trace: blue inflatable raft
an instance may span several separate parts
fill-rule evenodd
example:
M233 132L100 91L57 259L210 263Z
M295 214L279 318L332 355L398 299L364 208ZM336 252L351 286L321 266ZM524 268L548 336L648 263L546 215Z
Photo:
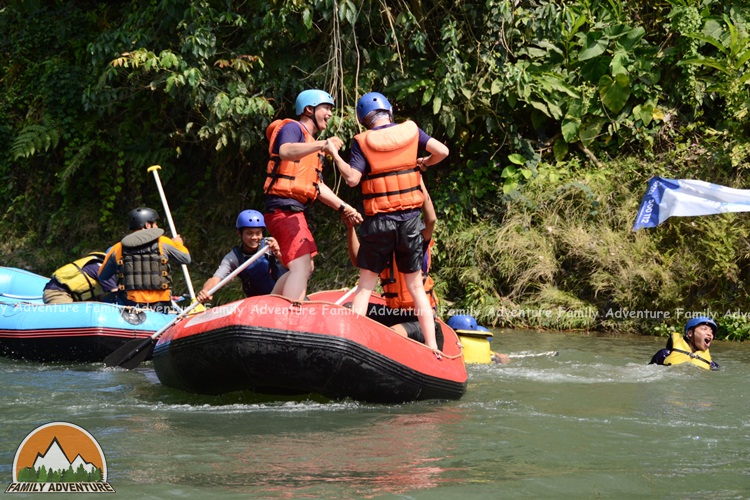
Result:
M69 304L45 305L42 300L42 289L50 279L19 269L0 266L0 356L37 361L99 362L125 343L134 339L145 339L167 324L175 316L99 302L76 302Z

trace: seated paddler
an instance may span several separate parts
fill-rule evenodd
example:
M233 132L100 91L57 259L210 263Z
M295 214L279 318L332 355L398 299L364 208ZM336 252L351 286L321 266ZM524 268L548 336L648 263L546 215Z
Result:
M140 207L128 212L128 225L131 232L109 250L99 271L99 280L106 280L113 276L117 279L121 305L142 307L165 313L172 312L171 293L171 264L189 264L192 259L179 234L171 238L164 236L164 230L158 227L157 222L159 215L155 210L145 207Z
M94 251L79 259L67 264L55 270L50 280L43 289L43 303L48 304L61 304L82 301L111 301L115 299L111 293L117 291L116 279L112 277L107 280L100 281L98 273L106 253Z
M243 210L238 216L236 222L236 230L241 242L225 255L213 276L206 281L197 297L199 302L206 303L214 298L207 293L262 248L267 248L266 254L239 274L245 296L250 297L269 294L275 290L282 291L287 270L281 263L281 256L278 244L273 237L263 237L266 229L264 216L256 210Z
M714 320L705 316L700 316L689 320L686 324L682 335L678 332L673 333L665 348L657 352L652 358L649 364L668 365L675 365L685 363L690 363L707 370L719 370L719 365L712 360L709 348L718 331L718 327Z

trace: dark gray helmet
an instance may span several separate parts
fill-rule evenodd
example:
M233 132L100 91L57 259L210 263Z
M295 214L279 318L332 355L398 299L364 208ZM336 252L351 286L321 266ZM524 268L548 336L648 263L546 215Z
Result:
M147 222L154 223L159 219L158 213L153 209L145 207L140 207L133 210L128 213L128 222L130 230L136 230L144 228Z

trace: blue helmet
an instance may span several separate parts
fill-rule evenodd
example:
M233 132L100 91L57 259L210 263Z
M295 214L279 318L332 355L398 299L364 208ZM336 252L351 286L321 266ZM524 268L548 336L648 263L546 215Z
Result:
M265 224L263 215L259 212L255 210L244 210L238 215L236 223L236 227L239 231L243 228L265 228Z
M317 89L311 89L301 92L296 99L295 110L297 117L303 114L305 107L310 106L314 108L321 104L329 104L334 107L334 99L328 92Z
M476 329L477 331L486 332L490 332L490 330L485 327L481 325L477 325Z
M708 317L704 316L700 316L690 319L686 324L684 330L684 336L687 336L687 332L691 329L696 327L702 324L706 324L710 326L712 330L714 337L717 335L718 327L714 320Z
M359 123L364 125L365 118L371 113L375 111L387 111L391 117L391 122L393 119L393 110L392 106L384 95L376 92L371 92L364 95L358 100L356 108L357 112L357 118Z
M477 322L475 318L469 315L455 315L449 319L447 324L454 330L477 330Z

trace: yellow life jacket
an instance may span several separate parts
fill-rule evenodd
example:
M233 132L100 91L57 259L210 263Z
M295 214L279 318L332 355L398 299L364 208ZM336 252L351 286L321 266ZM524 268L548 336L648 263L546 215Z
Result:
M680 333L676 332L672 334L671 343L671 352L664 360L663 365L675 365L688 362L707 370L711 370L711 364L712 360L709 350L703 351L693 352L691 347Z
M102 263L106 254L102 252L91 252L86 256L63 266L55 271L51 276L69 292L75 301L84 301L89 300L103 293L102 287L97 279L86 274L83 270L85 266L93 262Z
M292 122L297 123L303 132L307 144L316 141L303 125L293 119L287 119L282 121L277 120L270 124L266 132L270 142L269 147L270 160L267 165L267 177L264 187L265 194L294 199L304 204L310 203L316 199L319 193L319 183L323 167L322 155L316 152L295 161L289 160L282 160L279 155L273 152L275 141L281 129L288 123Z
M419 129L413 121L407 121L401 124L376 130L369 130L355 136L362 152L370 167L370 172L363 177L361 185L365 213L370 216L380 213L387 213L422 207L424 200L424 194L421 189L421 171L416 165L419 141Z

